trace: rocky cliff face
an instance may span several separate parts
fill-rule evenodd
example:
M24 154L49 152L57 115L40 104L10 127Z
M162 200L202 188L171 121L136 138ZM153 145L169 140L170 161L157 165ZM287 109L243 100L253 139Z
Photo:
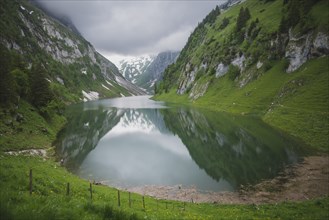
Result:
M290 29L289 34L286 38L287 45L284 49L284 58L286 58L288 62L288 66L286 70L287 74L293 72L303 65L304 63L313 58L324 56L329 54L329 41L328 35L322 32L316 32L312 31L298 37L293 34ZM209 82L197 82L197 74L202 74L207 68L208 63L203 62L198 65L191 68L191 63L187 63L179 78L179 84L177 90L177 94L181 95L187 92L189 93L189 99L195 100L204 95L208 88ZM226 65L220 60L218 64L215 64L216 73L214 77L218 78L224 76L228 71L230 65L238 67L241 75L236 80L240 88L244 86L254 79L255 75L247 71L246 72L246 67L251 58L252 57L246 58L245 53L238 53L232 57ZM256 69L260 69L265 61L263 60L258 60L256 64ZM276 43L273 43L272 47L277 47ZM276 42L273 38L272 42Z
M286 72L292 72L296 70L309 59L329 54L329 39L327 34L320 32L315 33L311 31L301 36L295 36L290 29L289 34L288 44L286 48L285 56L289 61L289 65Z
M97 52L93 46L80 35L70 29L38 8L25 1L17 1L13 2L5 0L3 7L5 8L2 16L4 19L1 25L0 43L11 51L21 54L27 63L31 66L34 61L41 62L48 69L49 79L52 83L58 83L69 90L72 84L76 87L74 92L84 100L89 100L102 97L121 96L144 94L144 92L123 78L116 67L109 61ZM85 95L91 93L94 95Z
M20 19L26 27L21 29L21 34L24 38L27 34L31 34L33 38L38 39L37 43L39 47L43 49L57 61L66 64L74 63L78 58L82 58L84 56L88 56L92 63L96 63L95 53L96 52L93 47L89 44L86 45L86 50L81 52L79 49L79 45L85 44L81 40L70 35L61 30L59 30L65 26L61 27L56 21L49 18L45 15L39 14L37 18L38 23L31 17L36 15L36 13L30 13L35 11L30 11L23 6L20 6L18 13ZM11 48L11 44L15 44L15 42L8 43L10 42L4 40L8 48ZM27 53L20 47L13 49L17 49L21 53Z

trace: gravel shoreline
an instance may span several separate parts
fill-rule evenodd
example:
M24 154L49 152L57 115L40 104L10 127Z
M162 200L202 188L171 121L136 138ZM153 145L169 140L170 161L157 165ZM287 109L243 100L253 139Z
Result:
M165 199L189 202L200 203L237 204L254 204L275 203L287 201L300 201L329 196L329 158L326 154L321 156L313 156L305 157L303 161L297 164L288 167L276 177L270 180L265 180L254 186L246 186L235 192L200 192L195 187L185 188L179 185L177 186L149 186L129 188L128 191L151 196L160 199Z

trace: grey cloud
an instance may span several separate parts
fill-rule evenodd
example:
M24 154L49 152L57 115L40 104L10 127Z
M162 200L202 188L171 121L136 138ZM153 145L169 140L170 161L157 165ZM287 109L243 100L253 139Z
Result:
M126 55L134 55L156 53L166 50L180 50L184 45L189 35L197 24L217 5L224 1L103 1L86 1L37 0L52 12L70 17L75 25L85 38L93 44L97 49L110 53Z

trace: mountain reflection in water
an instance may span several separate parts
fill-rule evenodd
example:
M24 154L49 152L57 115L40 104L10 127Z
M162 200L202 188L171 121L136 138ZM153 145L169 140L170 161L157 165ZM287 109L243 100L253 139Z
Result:
M285 165L297 162L301 156L305 154L292 139L268 126L256 118L229 115L224 113L201 111L193 108L181 107L166 107L164 103L148 100L148 97L131 97L127 98L104 100L80 104L69 107L67 114L69 119L66 128L59 134L56 142L58 156L65 159L65 166L72 172L84 178L103 182L109 185L122 188L149 185L173 185L195 186L198 190L229 191L234 190L242 184L254 184L263 179L274 177Z

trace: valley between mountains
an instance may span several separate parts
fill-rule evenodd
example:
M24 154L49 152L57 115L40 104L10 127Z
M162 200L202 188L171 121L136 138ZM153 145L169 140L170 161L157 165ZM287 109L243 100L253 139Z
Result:
M219 1L195 26L180 49L163 49L164 36L159 40L162 44L161 50L123 56L118 60L111 61L111 56L98 52L94 43L85 38L86 34L71 20L77 15L61 14L41 0L2 0L0 6L0 219L325 219L329 218L329 64L329 4L327 0L235 0ZM87 18L96 5L112 16L120 14L127 25L119 28L126 30L129 25L137 25L139 19L132 21L127 14L116 11L123 5L128 13L134 7L152 7L153 22L157 22L155 6L162 4L168 14L177 12L183 2L106 2L69 2L79 11L78 3L90 5L82 9ZM147 27L146 35L158 30L154 27ZM177 21L189 14L182 11L177 17ZM176 40L170 37L168 41L175 45ZM203 4L208 3L196 1L190 5ZM111 30L112 35L118 34L119 30ZM161 22L169 22L173 18L166 18ZM103 11L99 11L99 17L104 16ZM58 8L65 3L58 1ZM90 17L89 24L97 17ZM122 41L129 38L121 35Z

